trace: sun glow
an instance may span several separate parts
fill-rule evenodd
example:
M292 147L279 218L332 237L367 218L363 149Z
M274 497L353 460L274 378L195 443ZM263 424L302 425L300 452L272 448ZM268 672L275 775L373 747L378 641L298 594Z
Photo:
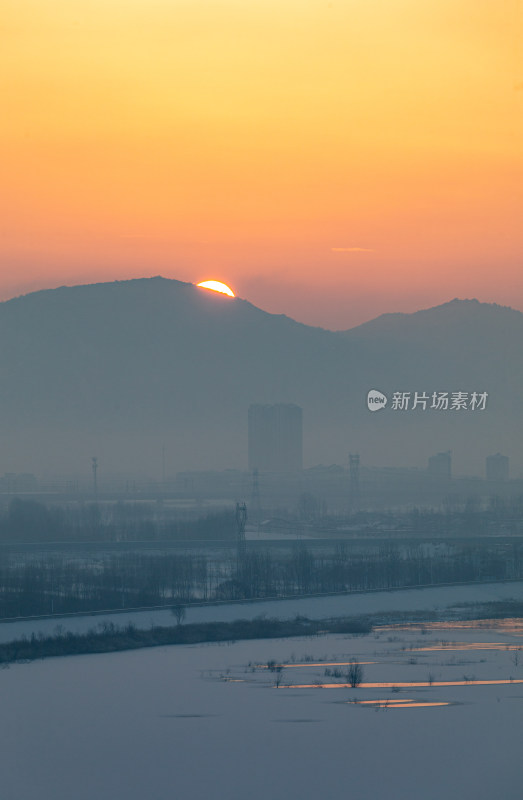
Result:
M200 282L197 286L203 288L209 289L218 292L226 294L231 297L235 297L235 295L229 287L223 283L216 281L211 280L209 281Z
M523 246L520 203L523 168L523 4L517 0L479 2L472 0L391 0L384 2L223 1L111 0L1 0L2 31L0 48L2 189L0 193L0 287L2 300L39 288L161 274L189 283L206 271L224 272L255 305L318 326L345 329L391 310L414 311L470 294L473 274L475 298L523 308L521 257Z

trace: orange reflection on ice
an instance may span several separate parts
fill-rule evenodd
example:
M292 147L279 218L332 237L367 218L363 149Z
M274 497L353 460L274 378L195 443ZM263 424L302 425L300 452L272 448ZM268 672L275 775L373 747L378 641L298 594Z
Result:
M353 662L320 662L290 663L284 663L273 665L277 668L292 668L297 667L301 668L305 667L339 667L343 666L350 667ZM365 665L369 665L379 663L374 661L358 661L358 664ZM256 666L261 669L271 669L275 667L270 667L266 664L261 664Z
M521 645L511 645L503 643L466 643L456 642L454 643L439 643L432 645L421 647L417 647L409 648L413 651L419 652L434 651L455 651L478 650L512 650L518 651L522 649Z
M350 700L346 702L349 704L367 705L382 704L402 704L416 702L410 698L405 698L395 699L385 698L387 699L365 700Z
M444 702L440 701L438 702L422 702L399 704L393 704L390 708L422 708L427 707L448 706L452 704L449 702Z
M419 682L382 682L360 683L358 688L409 688L462 686L479 685L495 685L518 684L523 683L523 679L507 680L479 680L445 681ZM291 685L285 688L311 689L353 688L350 683L317 683L315 684Z
M419 702L407 699L399 700L386 700L366 700L360 701L356 700L352 701L348 701L348 704L367 705L377 708L417 708L426 707L447 706L452 704L450 702L436 701Z
M510 633L519 635L523 635L523 618L506 618L504 619L492 619L449 621L396 624L376 626L375 631L400 630L419 630L430 631L445 630L494 629L501 630L505 633Z

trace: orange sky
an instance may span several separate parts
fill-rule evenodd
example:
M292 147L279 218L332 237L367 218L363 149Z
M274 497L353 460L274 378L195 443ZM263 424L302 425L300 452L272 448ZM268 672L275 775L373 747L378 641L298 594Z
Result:
M461 295L523 307L523 1L507 0L184 0L2 0L0 55L1 92L0 296L4 298L40 287L161 274L186 281L220 280L257 305L326 327L348 327L384 311L413 310Z

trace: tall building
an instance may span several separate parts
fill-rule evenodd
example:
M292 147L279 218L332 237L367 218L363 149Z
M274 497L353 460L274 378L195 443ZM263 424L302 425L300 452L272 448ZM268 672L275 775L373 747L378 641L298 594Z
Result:
M445 451L447 452L438 453L428 458L428 473L432 476L450 478L451 476L451 451Z
M302 408L294 404L257 405L249 406L248 415L248 456L249 470L253 470L277 472L290 472L302 469L303 459L303 415Z
M496 481L506 481L509 477L509 458L501 454L497 453L497 454L486 457L486 479Z

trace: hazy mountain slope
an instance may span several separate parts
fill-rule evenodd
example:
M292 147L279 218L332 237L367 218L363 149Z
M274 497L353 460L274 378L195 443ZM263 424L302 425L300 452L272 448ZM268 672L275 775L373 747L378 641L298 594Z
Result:
M522 419L523 313L472 301L456 301L411 315L387 315L341 334L303 325L281 315L271 315L240 299L233 299L176 281L156 278L41 291L0 304L0 407L3 423L2 470L40 470L46 465L62 470L82 467L90 455L97 454L108 469L158 471L162 444L167 446L170 469L244 466L246 461L246 415L251 402L298 402L304 409L306 462L345 463L348 451L360 450L365 463L424 463L429 453L451 447L468 470L490 452L511 450L512 459L519 457L519 443L515 435ZM489 406L483 414L368 413L364 400L369 388L391 391L490 391Z

